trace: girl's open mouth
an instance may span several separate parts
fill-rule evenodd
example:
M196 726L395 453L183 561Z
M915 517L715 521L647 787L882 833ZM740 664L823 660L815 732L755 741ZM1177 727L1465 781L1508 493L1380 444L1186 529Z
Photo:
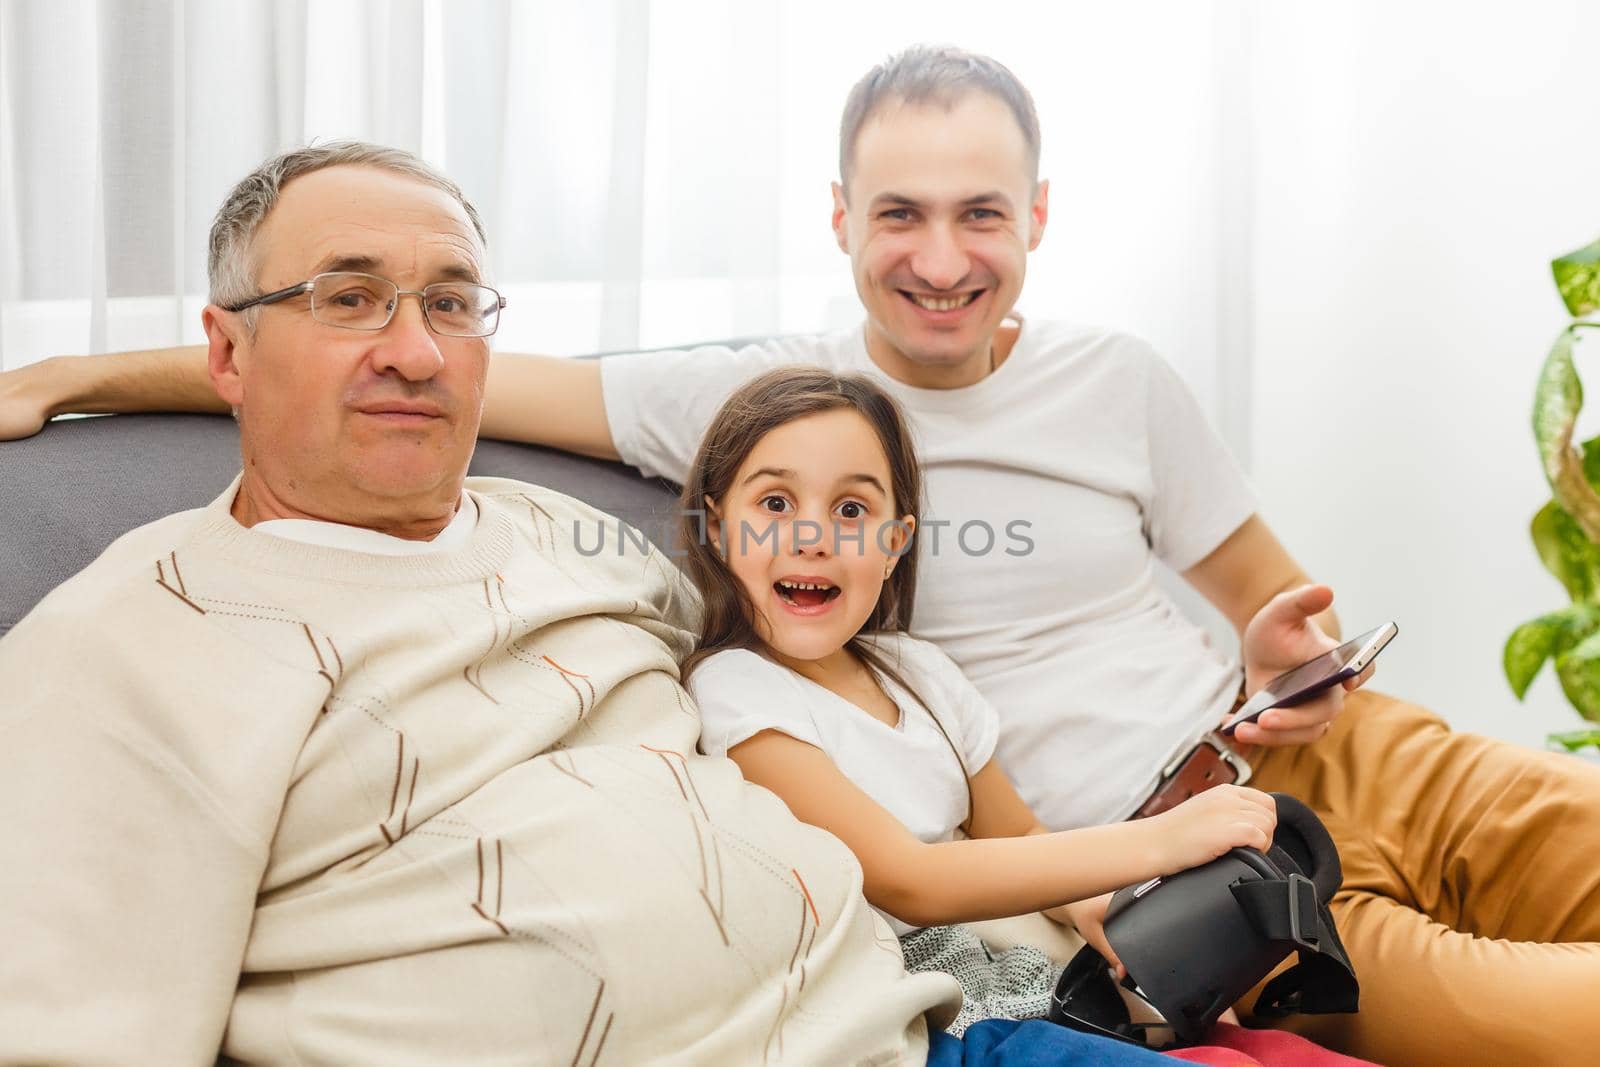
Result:
M787 603L802 608L814 608L819 607L835 599L842 591L839 587L825 583L803 582L784 579L773 583L773 587L778 597Z

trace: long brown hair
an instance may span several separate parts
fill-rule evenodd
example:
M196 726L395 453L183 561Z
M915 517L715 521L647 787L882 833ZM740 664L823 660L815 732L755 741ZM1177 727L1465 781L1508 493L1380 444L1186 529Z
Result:
M763 644L755 628L755 609L746 591L716 550L716 539L707 534L706 500L722 503L744 461L768 433L801 417L836 410L854 410L873 428L888 461L895 518L908 515L921 524L921 469L903 412L896 401L868 377L796 365L774 369L750 381L731 395L713 419L692 462L680 499L680 540L685 554L683 565L701 596L703 607L698 647L680 666L685 682L698 664L718 652L733 649L761 650ZM887 677L923 705L955 755L965 780L972 774L937 713L862 634L908 631L915 598L918 554L909 540L861 629L844 646L881 677ZM970 784L967 823L973 814Z

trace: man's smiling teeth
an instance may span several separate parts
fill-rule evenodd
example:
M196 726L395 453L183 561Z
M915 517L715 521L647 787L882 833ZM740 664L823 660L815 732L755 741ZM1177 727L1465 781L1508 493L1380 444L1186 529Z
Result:
M958 297L946 298L936 298L913 293L907 293L911 300L924 309L932 311L949 311L965 306L975 300L982 290L978 290Z

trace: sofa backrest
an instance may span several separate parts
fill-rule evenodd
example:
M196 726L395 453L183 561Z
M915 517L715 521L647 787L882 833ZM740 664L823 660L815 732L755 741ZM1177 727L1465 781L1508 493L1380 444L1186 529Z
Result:
M122 533L169 514L208 503L228 485L241 467L236 423L226 416L162 414L55 420L33 438L0 444L0 636L5 633L54 587L88 564ZM473 458L469 473L519 479L566 493L629 522L664 548L674 510L675 488L665 481L645 478L626 466L531 446L482 439Z

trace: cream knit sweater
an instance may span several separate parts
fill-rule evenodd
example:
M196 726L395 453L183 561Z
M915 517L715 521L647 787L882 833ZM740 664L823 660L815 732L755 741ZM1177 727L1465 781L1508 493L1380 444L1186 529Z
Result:
M0 646L0 1063L210 1064L219 1047L242 1061L293 1064L890 1064L922 1062L927 1009L944 1018L959 995L947 975L905 975L895 940L862 899L860 870L842 843L795 820L771 794L744 783L731 761L695 756L698 716L676 680L694 609L677 572L660 554L618 544L616 521L567 497L518 482L468 479L481 519L464 550L394 559L300 544L242 528L228 514L234 487L208 506L136 529L37 607ZM573 542L577 523L588 552L605 523L605 551L585 558Z

